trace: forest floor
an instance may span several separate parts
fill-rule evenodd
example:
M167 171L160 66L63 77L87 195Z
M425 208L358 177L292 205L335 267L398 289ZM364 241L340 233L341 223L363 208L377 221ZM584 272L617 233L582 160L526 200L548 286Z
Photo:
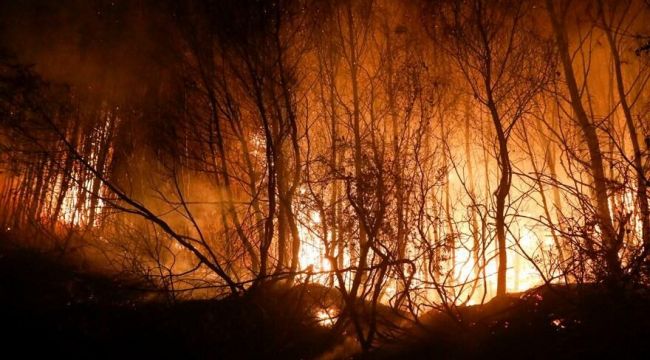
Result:
M0 236L0 322L4 328L0 341L3 350L27 358L39 356L74 358L138 358L282 359L339 358L352 357L373 359L466 358L603 358L648 358L650 354L650 296L647 290L628 291L612 298L604 289L593 286L550 287L491 301L485 305L459 308L455 322L447 313L432 312L421 317L419 324L411 324L396 331L391 338L381 337L377 347L368 354L359 354L350 337L336 336L314 316L315 302L332 301L335 292L318 286L298 286L286 289L268 289L243 296L216 301L200 300L168 302L142 289L146 286L137 280L111 277L85 270L67 260L45 253L14 246ZM399 321L384 308L381 315L395 324Z

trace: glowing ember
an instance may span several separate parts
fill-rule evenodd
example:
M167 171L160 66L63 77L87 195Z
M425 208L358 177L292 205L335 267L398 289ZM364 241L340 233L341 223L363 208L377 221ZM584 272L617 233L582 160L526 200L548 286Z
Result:
M566 327L564 324L564 320L562 319L555 319L551 322L556 328L561 329L567 328Z

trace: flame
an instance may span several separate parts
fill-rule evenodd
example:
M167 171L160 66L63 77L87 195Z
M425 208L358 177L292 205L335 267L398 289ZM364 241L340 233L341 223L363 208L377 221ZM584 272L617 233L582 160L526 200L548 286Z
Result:
M333 281L333 268L327 256L327 251L323 239L323 235L319 236L317 232L321 225L321 214L315 211L311 211L301 219L298 231L301 242L299 257L300 271L311 273L311 281L327 286ZM350 258L349 249L346 248L342 256L344 269L350 265ZM343 274L346 283L350 282L351 276L348 271ZM331 231L324 235L331 238ZM299 277L304 281L307 275Z
M95 183L98 179L87 169L76 163L69 174L63 174L59 175L52 191L54 197L64 196L57 222L77 226L87 226L92 227L97 225L97 216L91 219L91 211L98 215L106 205L102 197L107 191L101 183L96 194ZM84 160L100 173L104 173L107 169L113 155L112 145L106 141L110 135L110 129L119 120L112 111L105 110L103 114L106 119L102 125L94 129L91 135L91 144L89 157ZM69 180L68 188L64 189L63 185L66 176ZM43 217L49 214L50 209L43 209ZM101 161L100 156L103 151L106 158ZM119 112L119 106L114 110ZM102 145L108 148L102 149ZM103 168L99 167L103 162Z
M462 235L456 241L454 258L446 261L441 272L448 275L445 284L454 289L453 295L457 296L457 301L472 305L491 298L496 294L498 261L496 248L492 247L486 255L487 263L477 265L473 255L472 240L470 236ZM511 235L508 238L509 247L508 252L507 292L521 292L542 284L543 279L535 265L531 263L529 257L534 257L540 250L555 252L553 240L550 235L543 231L519 225L520 227L517 236ZM327 256L322 234L318 235L322 220L319 212L311 211L302 217L299 232L301 243L299 256L300 270L310 273L310 281L326 286L332 285L332 266ZM409 266L403 269L407 277L413 275L409 285L412 290L421 293L422 302L438 300L439 296L434 290L427 273L427 259L420 257L415 263L415 274ZM403 281L393 276L386 281L380 301L388 305L396 296L402 287ZM416 258L418 250L414 244L408 243L406 250L406 258ZM347 248L343 256L345 267L350 266L350 254ZM350 272L344 272L346 284L350 283L351 276ZM308 276L303 275L298 278L304 281ZM482 270L479 274L475 274L477 267ZM319 316L326 316L322 312ZM327 237L332 236L328 232Z
M549 267L546 274L542 277L539 266L544 266L544 259L557 259L558 249L550 229L540 226L532 220L520 219L512 224L507 239L507 251L508 265L506 279L507 292L514 293L522 292L544 284L544 278L560 278L560 270L555 266ZM455 249L453 259L447 259L442 265L441 274L449 274L446 285L454 289L452 293L458 303L478 304L491 298L496 295L497 283L498 253L495 244L488 246L485 256L486 264L476 264L469 228L459 227L460 236L455 239ZM318 234L318 229L322 229L322 220L319 212L311 211L302 217L299 232L301 243L299 258L300 270L312 272L310 281L326 286L332 286L332 267L327 257L324 238L329 239L331 234ZM433 289L427 273L427 257L417 256L418 250L414 243L408 243L406 249L406 258L415 259L415 272L411 275L411 266L403 269L407 277L412 276L409 290L418 294L419 303L431 302L439 300L439 296ZM612 203L612 209L633 214L628 225L631 229L629 241L638 241L642 225L638 215L635 211L635 189L629 189L621 193L618 204ZM398 278L390 275L384 285L380 301L389 305L397 296L403 286ZM321 310L315 315L321 321L329 324L333 315L333 310ZM351 262L350 250L346 247L343 257L344 268L350 266ZM351 272L344 272L346 285L350 284ZM529 214L523 214L528 218L534 218ZM300 278L305 281L306 276Z
M319 325L326 327L330 327L334 325L336 321L337 314L335 309L331 308L325 308L327 309L322 309L316 312L315 314L315 318L316 318Z
M299 261L302 269L305 270L310 267L315 272L326 272L331 271L331 265L326 257L325 249L322 240L311 232L319 227L321 222L320 215L318 212L310 212L307 221L308 226L303 225L299 226L299 235L301 239L301 244L299 256Z
M92 206L92 201L90 195L92 192L93 181L89 179L80 184L74 184L68 188L64 196L58 221L66 224L78 226L85 225L94 226L97 220L93 220L93 224L89 224L90 210ZM100 211L104 206L104 200L98 199L96 207ZM56 186L55 193L60 194L61 190L62 178ZM79 178L78 170L76 175L72 175L73 178Z

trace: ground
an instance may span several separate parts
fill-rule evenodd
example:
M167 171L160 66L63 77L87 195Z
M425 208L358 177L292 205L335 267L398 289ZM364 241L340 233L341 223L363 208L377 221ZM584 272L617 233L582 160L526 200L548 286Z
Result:
M375 349L365 354L359 354L352 338L333 335L313 317L313 300L331 296L331 292L316 286L261 290L242 297L213 300L167 302L156 296L136 279L117 278L88 272L51 253L25 249L2 242L0 248L0 320L3 326L2 349L29 357L42 355L72 358L109 358L162 357L227 359L232 358L296 359L353 357L375 359L441 358L573 358L645 358L648 354L647 341L650 337L650 304L648 293L645 289L628 290L614 297L606 290L593 285L545 288L492 301L487 304L459 309L456 322L446 313L431 312L422 317L420 323L404 328L402 334L392 339L382 339Z

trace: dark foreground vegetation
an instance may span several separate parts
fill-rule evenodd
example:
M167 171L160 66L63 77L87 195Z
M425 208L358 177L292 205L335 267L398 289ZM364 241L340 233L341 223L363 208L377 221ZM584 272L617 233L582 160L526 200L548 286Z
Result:
M216 301L187 301L171 303L141 282L131 279L112 278L105 275L88 273L70 259L51 257L56 254L21 248L7 242L5 236L0 243L0 319L5 330L1 343L4 350L29 358L46 355L50 357L60 355L64 358L240 358L312 358L325 351L329 341L326 328L318 326L317 321L307 311L308 296L300 303L302 289L254 291L244 296Z
M77 358L131 358L141 357L222 358L289 358L312 357L324 350L325 330L309 323L308 319L298 311L287 317L288 303L278 302L291 296L290 292L279 298L256 295L218 301L191 301L168 304L157 301L143 301L138 292L130 289L133 284L126 284L103 277L79 273L72 267L52 261L42 255L27 251L8 252L4 248L0 265L3 274L1 282L2 320L9 332L3 340L7 348L29 357L39 355L59 355ZM26 340L35 345L25 348ZM278 332L280 326L284 331Z
M268 359L351 358L388 359L429 358L602 358L641 358L648 352L647 341L650 335L650 297L647 290L625 291L614 297L606 289L587 286L542 288L493 300L482 306L461 307L452 313L428 313L421 317L419 324L407 323L402 330L386 326L399 316L383 308L380 317L390 322L379 321L381 337L376 348L363 355L345 329L338 331L321 325L313 314L326 298L336 298L336 292L318 285L270 286L253 290L241 296L217 300L197 300L170 302L156 289L148 288L145 282L94 273L70 257L16 246L5 233L0 242L0 317L4 330L2 349L28 358L36 356L61 356L65 358L261 358Z
M532 359L643 358L648 355L647 340L649 335L650 313L647 290L613 296L603 288L585 286L581 288L561 286L534 290L500 299L495 299L484 305L459 309L464 323L455 323L445 314L430 314L422 320L423 326L409 330L409 337L394 344L384 346L372 354L372 358L386 359L427 358L495 358Z

